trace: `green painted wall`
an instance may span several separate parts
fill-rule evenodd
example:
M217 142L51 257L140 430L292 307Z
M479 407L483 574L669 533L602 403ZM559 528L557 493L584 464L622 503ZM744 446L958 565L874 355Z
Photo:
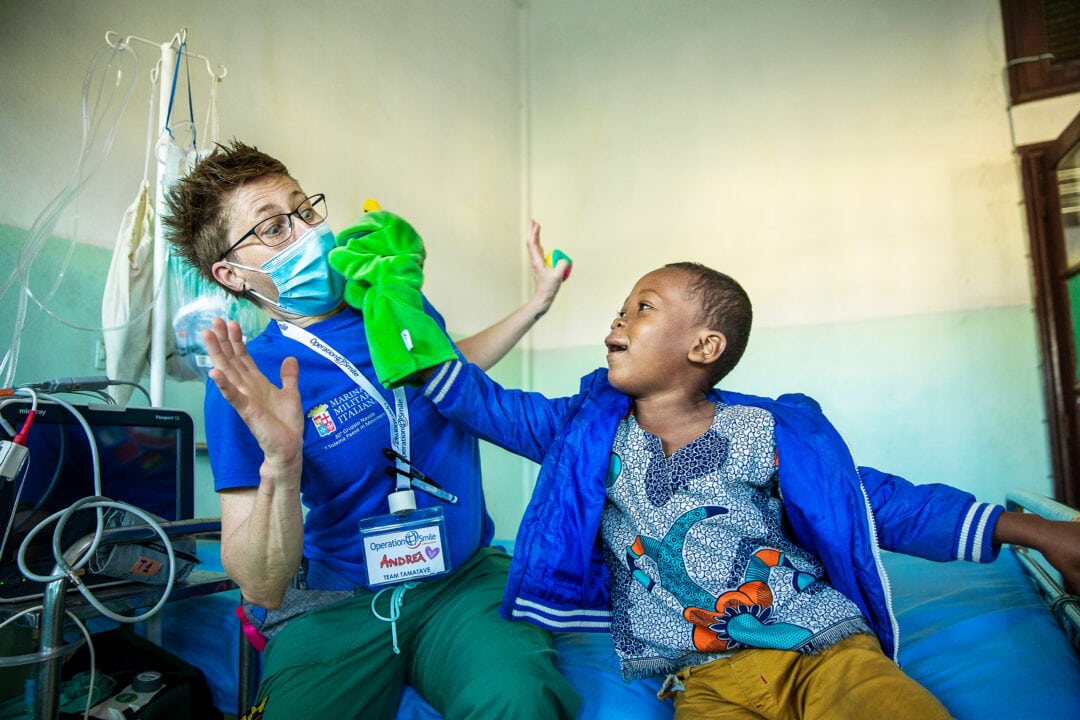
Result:
M836 324L755 330L743 361L722 385L738 391L767 395L801 391L814 397L848 440L857 461L899 474L916 482L944 482L966 489L987 500L1000 501L1012 485L1052 495L1034 319L1028 307L1010 307ZM75 329L32 309L23 339L16 382L29 382L58 376L102 374L92 364L99 331ZM551 396L574 393L579 377L604 363L601 331L594 345L532 352L529 368L523 351L517 349L492 370L496 379L508 386L528 385ZM89 245L76 245L51 306L67 323L95 329L108 265L109 251ZM483 454L488 504L500 537L512 537L531 492L536 466L485 444ZM60 272L70 244L51 239L35 262L32 289L42 293ZM202 434L201 383L167 383L166 404L190 411ZM208 517L218 513L209 467L202 454L198 467L197 513ZM24 232L0 225L0 267L13 268ZM3 297L0 330L5 349L10 341L16 297L11 290Z
M1052 496L1052 482L1035 336L1035 321L1028 307L1012 307L828 325L756 329L741 363L720 385L735 391L772 396L797 391L813 396L848 441L857 462L894 473L918 483L942 482L963 488L988 501L1003 501L1006 490L1014 485ZM574 393L579 376L604 363L601 333L592 347L537 353L534 366L535 388L550 395Z
M32 263L30 290L43 301L48 296L56 280L61 279L47 308L64 322L50 317L31 300L27 301L26 323L21 342L22 349L17 366L16 382L30 382L62 375L91 375L104 373L94 370L94 347L100 333L75 329L64 324L85 327L100 327L101 300L111 252L102 248L50 238ZM16 265L26 231L0 225L0 266L5 288ZM0 300L0 346L6 351L11 343L18 300L18 279L14 281Z

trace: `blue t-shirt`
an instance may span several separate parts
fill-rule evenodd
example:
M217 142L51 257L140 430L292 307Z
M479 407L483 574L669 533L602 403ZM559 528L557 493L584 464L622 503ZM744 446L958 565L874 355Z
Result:
M301 498L306 509L304 555L326 565L357 584L367 585L358 526L362 519L389 513L387 495L395 489L395 478L385 473L392 464L381 451L391 446L391 425L383 409L338 366L303 344L284 336L274 320L263 332L246 345L257 367L275 384L280 384L280 362L291 355L299 360L299 389L305 421ZM443 418L419 388L407 387L412 465L459 499L453 506L422 492L415 492L418 508L441 506L446 519L447 546L452 568L460 567L471 554L490 543L494 528L486 509L482 490L478 442L473 436ZM212 381L207 384L205 415L207 443L216 490L257 486L263 454L249 430ZM378 389L391 409L394 405L393 393L380 386L371 363L362 314L350 307L305 329L348 359ZM425 310L444 326L443 318L425 301Z

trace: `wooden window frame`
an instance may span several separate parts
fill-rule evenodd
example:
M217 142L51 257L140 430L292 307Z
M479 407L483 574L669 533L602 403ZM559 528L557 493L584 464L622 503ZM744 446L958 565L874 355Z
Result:
M1065 276L1068 271L1064 236L1061 223L1061 206L1056 172L1058 163L1080 140L1080 115L1078 115L1055 141L1019 147L1035 292L1034 302L1038 325L1048 430L1050 438L1055 498L1067 505L1080 508L1080 421L1077 403L1080 398L1076 382L1077 353Z
M1053 59L1046 25L1043 14L1046 0L1000 0L1004 33L1010 102L1014 105L1080 91L1080 58ZM1076 12L1080 16L1080 6Z

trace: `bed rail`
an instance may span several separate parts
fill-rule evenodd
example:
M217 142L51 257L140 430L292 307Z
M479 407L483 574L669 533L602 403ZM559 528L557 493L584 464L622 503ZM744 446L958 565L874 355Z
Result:
M1048 604L1055 619L1065 632L1076 652L1080 656L1080 596L1065 592L1061 584L1060 577L1042 558L1037 552L1023 547L1011 546L1013 553L1039 593ZM1024 490L1014 489L1006 494L1006 508L1011 511L1030 512L1052 520L1080 522L1080 511L1041 495Z

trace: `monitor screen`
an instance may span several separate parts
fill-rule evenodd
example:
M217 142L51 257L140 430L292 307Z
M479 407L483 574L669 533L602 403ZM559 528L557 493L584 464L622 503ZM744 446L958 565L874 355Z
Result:
M70 403L88 424L96 441L101 481L101 495L113 500L125 502L167 520L188 519L194 517L194 432L192 418L183 410ZM28 459L14 480L0 484L0 537L6 536L0 556L0 583L17 573L16 557L20 545L28 532L45 518L80 499L94 494L92 454L86 432L69 410L60 405L41 400L27 438ZM26 555L31 568L44 574L51 573L54 563L51 546L53 530L53 524L36 536ZM64 548L95 529L94 511L90 509L78 512L67 525L61 541ZM19 431L31 406L30 400L8 400L0 411L10 428ZM0 439L11 440L7 430L0 430Z

